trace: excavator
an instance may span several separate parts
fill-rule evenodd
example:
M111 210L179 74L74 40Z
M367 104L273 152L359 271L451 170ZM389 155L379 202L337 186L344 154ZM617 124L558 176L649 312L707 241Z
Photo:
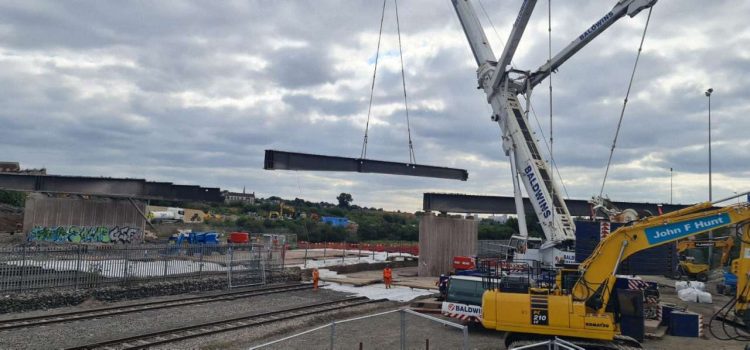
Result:
M534 335L546 335L572 338L587 348L592 347L625 349L641 347L636 341L622 336L617 313L610 311L607 307L613 295L616 273L621 262L635 253L723 227L739 227L742 255L732 263L732 270L738 277L737 293L732 313L725 317L732 323L741 325L739 332L750 332L750 314L747 310L750 300L750 288L748 284L750 263L750 203L734 204L716 209L712 206L738 197L732 197L721 201L701 203L675 212L643 219L618 229L602 240L590 257L576 267L569 266L559 269L554 286L539 287L529 284L522 286L504 283L500 275L488 284L492 287L482 295L482 323L484 327L506 332L505 343L510 349Z
M577 265L565 259L553 265L557 268L552 282L547 278L510 278L512 271L494 270L495 274L484 277L485 291L482 297L481 323L486 328L505 332L505 344L510 349L542 336L569 338L585 348L614 349L640 349L639 342L622 334L621 313L608 307L615 294L616 273L621 262L635 253L723 227L735 226L740 237L741 256L732 263L732 271L738 278L736 295L721 311L721 322L732 324L736 333L726 339L750 341L750 314L747 310L750 302L750 225L750 203L737 203L715 209L714 205L739 197L735 196L720 201L703 203L665 214L637 219L618 229L603 239L585 261ZM522 71L510 65L537 0L524 0L499 59L493 52L477 14L469 0L451 0L477 64L477 81L492 109L491 120L500 126L503 149L510 160L519 225L525 227L518 177L523 182L547 239L541 248L542 262L559 261L559 252L569 251L575 240L575 227L548 165L539 153L539 146L529 126L528 115L531 90L549 76L571 57L618 20L626 16L632 17L654 5L658 0L618 0L613 8L535 71ZM518 96L525 97L525 111Z
M293 217L295 214L295 210L293 207L285 205L281 202L279 207L279 211L270 211L268 217L269 219L274 220L282 220L289 215L289 217Z
M710 267L708 264L698 263L686 256L686 252L691 249L710 247L721 248L722 252L720 266L725 266L729 261L731 250L734 245L734 238L730 236L722 238L716 238L712 240L682 240L677 243L677 252L681 259L678 268L678 278L683 276L703 282L707 281Z

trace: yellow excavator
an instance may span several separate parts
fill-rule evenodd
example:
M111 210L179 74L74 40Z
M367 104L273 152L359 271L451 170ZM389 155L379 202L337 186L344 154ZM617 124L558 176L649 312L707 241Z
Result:
M295 215L295 210L294 208L283 204L285 203L281 202L279 207L279 211L270 211L268 217L269 219L274 220L282 220L284 219L286 214L290 215L291 218Z
M750 264L750 203L734 204L714 210L713 205L736 197L716 202L707 202L663 215L645 218L618 229L601 241L591 256L575 268L563 268L558 270L554 284L545 286L533 286L531 280L523 287L497 273L497 281L488 281L489 288L482 296L482 325L487 328L506 332L505 345L513 349L514 343L537 339L542 335L570 338L585 347L626 349L640 348L640 343L630 338L621 336L621 328L616 313L605 310L613 294L617 270L620 263L628 257L638 252L723 227L736 226L740 235L741 249L740 257L732 262L732 271L738 276L737 295L732 305L733 311L724 315L725 321L733 323L740 332L750 332L750 312L747 312L750 289L747 284Z
M720 266L725 266L729 261L730 254L734 244L734 239L730 236L709 240L682 240L677 243L677 251L681 258L678 268L678 277L686 277L700 281L707 281L710 268L709 264L697 263L689 257L684 256L686 252L691 249L710 247L721 248L722 252Z

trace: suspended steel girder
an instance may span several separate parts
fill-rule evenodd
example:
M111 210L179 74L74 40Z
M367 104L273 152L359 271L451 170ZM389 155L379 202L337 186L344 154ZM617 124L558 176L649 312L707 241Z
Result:
M438 178L466 181L468 177L468 171L461 169L394 162L355 158L340 157L271 150L265 150L264 170L291 170L314 171L333 171L386 174Z

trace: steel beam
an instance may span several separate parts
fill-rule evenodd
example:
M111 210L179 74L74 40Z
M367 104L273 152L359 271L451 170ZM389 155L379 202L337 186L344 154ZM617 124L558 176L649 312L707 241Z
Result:
M351 158L300 153L272 150L265 150L264 170L291 170L314 171L332 171L387 174L450 179L464 181L468 180L468 171L461 169L393 162L356 158Z
M507 196L487 196L456 194L430 193L424 193L423 198L423 211L430 211L448 212L457 213L492 214L515 214L516 212L514 197ZM582 200L570 199L565 201L572 216L591 216L591 206L588 200ZM639 212L647 210L653 214L658 216L658 203L620 202L613 202L614 205L622 209L631 208ZM675 211L690 206L688 205L682 205L662 204L662 209L664 213ZM527 212L533 212L533 208L531 203L528 198L523 198L524 206Z
M61 193L112 197L123 197L141 199L172 200L177 201L201 201L222 202L223 198L219 188L207 188L196 186L176 185L166 182L149 182L143 179L91 177L47 175L37 175L6 173L0 173L0 189L16 191L29 192Z

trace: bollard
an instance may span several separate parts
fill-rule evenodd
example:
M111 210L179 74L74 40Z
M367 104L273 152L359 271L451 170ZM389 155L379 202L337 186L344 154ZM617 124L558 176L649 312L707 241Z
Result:
M401 350L405 350L406 348L406 322L405 315L406 317L406 312L402 310L400 313L401 333L400 344L400 348Z
M335 321L333 322L331 322L331 326L330 345L330 349L333 350L334 350L335 331Z
M429 350L429 339L425 339L425 350Z
M363 350L363 343L361 342L359 342L359 350Z
M463 343L463 348L464 350L468 350L469 346L468 331L468 326L464 326L463 329L463 338L464 336Z

